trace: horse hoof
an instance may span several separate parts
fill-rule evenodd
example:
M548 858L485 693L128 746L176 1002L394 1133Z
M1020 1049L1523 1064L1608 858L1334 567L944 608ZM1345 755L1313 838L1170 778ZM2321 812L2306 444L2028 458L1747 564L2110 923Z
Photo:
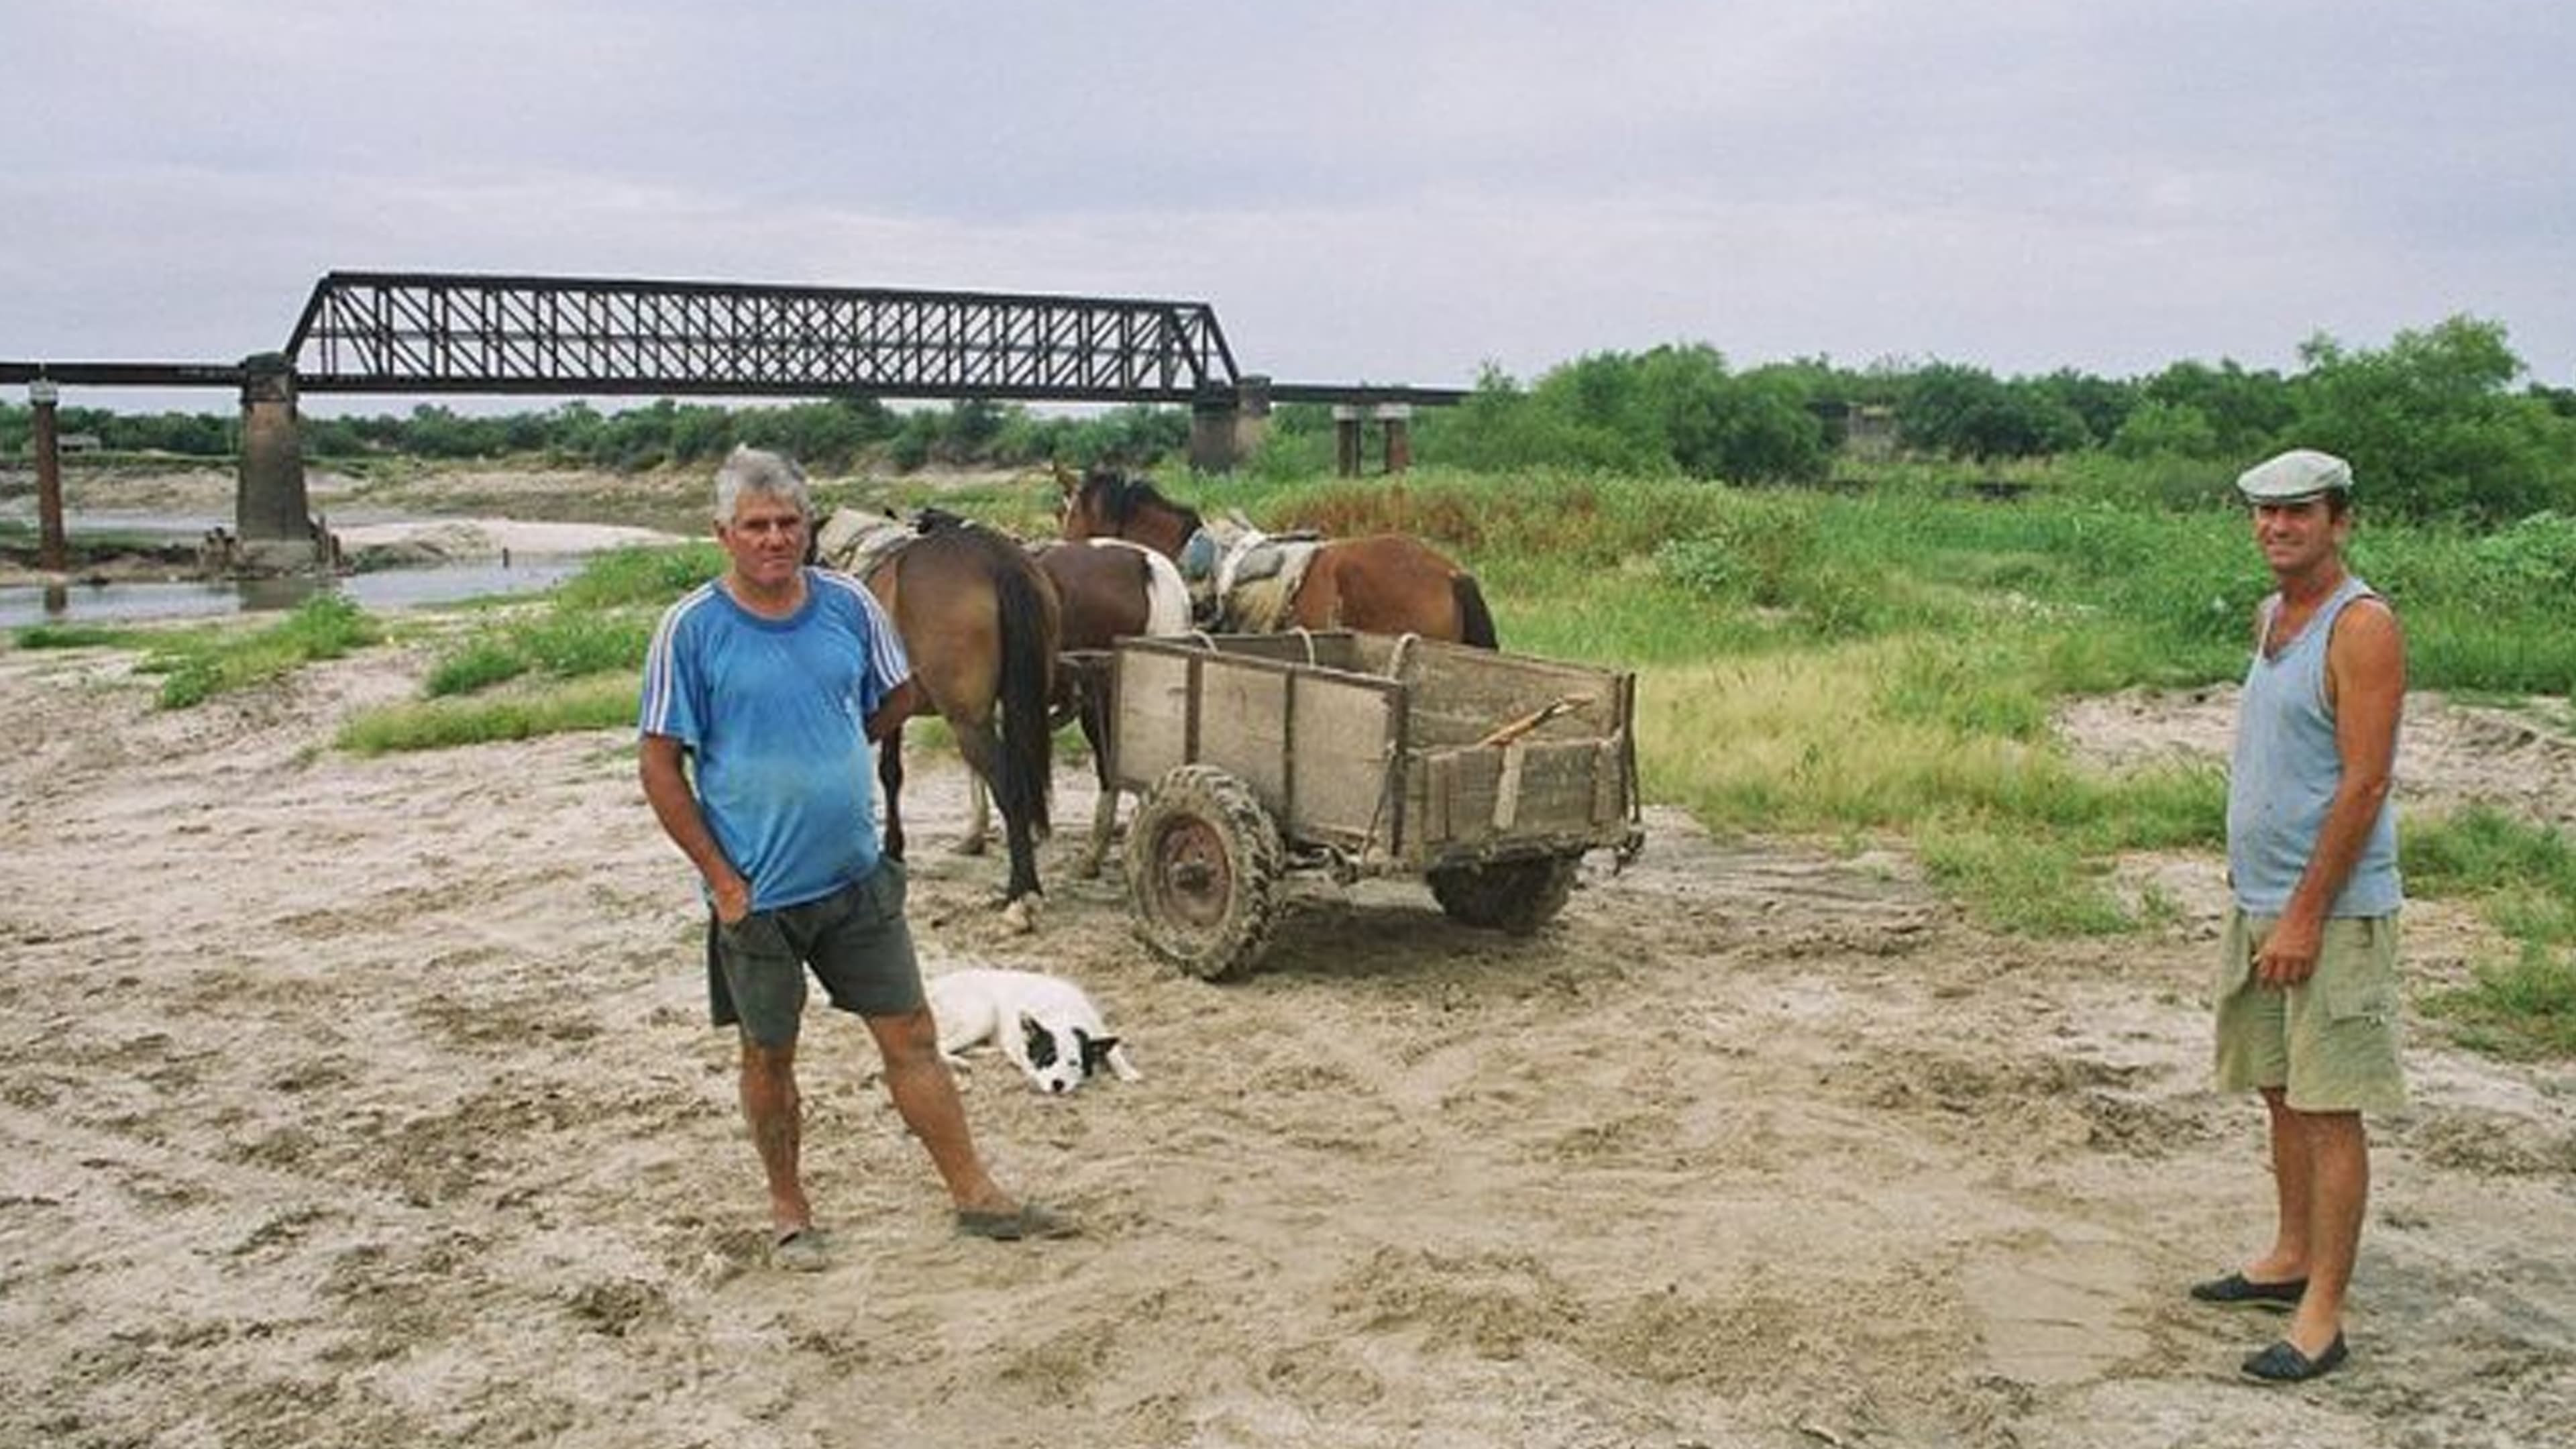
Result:
M1031 896L1023 896L1008 903L1003 912L1004 923L1013 931L1020 934L1034 933L1038 924L1038 898Z
M985 854L987 846L983 839L961 839L954 847L953 853L960 856L979 857Z
M1069 870L1073 877L1086 880L1094 879L1099 876L1102 866L1102 857L1087 855L1073 862Z

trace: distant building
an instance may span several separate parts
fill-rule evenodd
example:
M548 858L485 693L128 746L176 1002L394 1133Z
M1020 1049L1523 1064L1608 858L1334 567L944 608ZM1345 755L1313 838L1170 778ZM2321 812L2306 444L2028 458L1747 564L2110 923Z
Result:
M1881 461L1893 457L1897 450L1898 432L1895 410L1887 405L1862 405L1850 409L1844 419L1844 450L1852 457Z
M1836 399L1810 401L1809 410L1822 423L1827 448L1843 455L1876 462L1894 457L1898 448L1898 429L1894 408L1884 404L1855 404Z

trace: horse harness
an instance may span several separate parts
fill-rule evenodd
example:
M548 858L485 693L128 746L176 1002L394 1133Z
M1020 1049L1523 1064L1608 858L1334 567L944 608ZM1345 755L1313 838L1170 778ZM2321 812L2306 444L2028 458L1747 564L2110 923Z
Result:
M1202 527L1185 543L1178 561L1183 578L1189 584L1194 617L1202 627L1230 632L1268 633L1283 627L1305 573L1324 540L1312 533L1273 535L1247 528Z

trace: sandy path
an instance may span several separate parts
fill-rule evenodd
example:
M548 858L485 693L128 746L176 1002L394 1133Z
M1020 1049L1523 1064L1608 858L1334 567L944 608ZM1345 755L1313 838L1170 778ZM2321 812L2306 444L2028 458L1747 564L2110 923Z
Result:
M117 655L0 653L0 853L8 862L0 985L0 1445L917 1445L1041 1440L1120 1445L2538 1445L2576 1409L2576 1072L2467 1057L2416 1033L2417 1108L2385 1123L2349 1371L2305 1392L2245 1387L2232 1366L2278 1322L2189 1307L2180 1285L2257 1244L2269 1205L2255 1112L2203 1089L2203 990L2216 863L2133 862L2185 903L2172 931L2101 944L2000 941L1956 919L1894 854L1835 859L1784 843L1717 843L1661 812L1635 869L1588 874L1562 922L1527 942L1453 928L1409 882L1310 886L1261 973L1222 988L1166 974L1131 941L1112 885L1056 879L1044 934L1007 937L989 911L1000 864L948 856L963 798L953 763L917 761L915 921L935 956L1037 966L1083 979L1126 1033L1149 1080L1043 1101L994 1064L965 1081L978 1132L1008 1180L1081 1216L1084 1240L1009 1249L949 1237L927 1167L871 1086L858 1028L818 1013L806 1039L810 1173L842 1263L811 1279L761 1269L755 1162L739 1134L726 1041L703 1027L689 879L642 807L618 732L371 761L326 748L345 711L415 689L421 660L385 650L246 700L161 715ZM2410 918L2420 981L2455 977L2486 940L2454 911ZM1058 818L1087 819L1087 784L1065 773Z

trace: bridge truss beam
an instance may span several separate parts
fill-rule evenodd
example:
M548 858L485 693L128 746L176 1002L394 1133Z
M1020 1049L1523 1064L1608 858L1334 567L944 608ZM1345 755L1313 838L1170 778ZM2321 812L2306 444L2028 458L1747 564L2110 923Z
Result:
M1235 391L1241 379L1212 307L1205 303L1081 297L630 280L333 272L318 281L285 349L302 391L798 396L857 395L926 400L1108 401L1182 403Z

